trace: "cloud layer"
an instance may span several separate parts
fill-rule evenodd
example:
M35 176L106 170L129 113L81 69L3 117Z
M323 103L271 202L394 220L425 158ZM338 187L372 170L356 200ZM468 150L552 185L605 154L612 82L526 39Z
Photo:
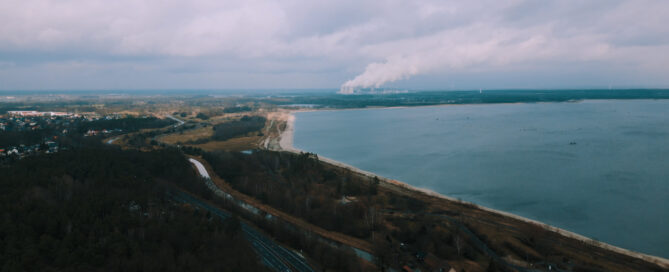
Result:
M396 87L421 88L453 88L571 87L616 85L621 86L669 87L669 26L669 2L661 1L477 1L473 4L462 1L239 1L198 0L192 1L79 0L57 1L32 0L0 0L0 89L133 88L337 88L346 93L365 88ZM591 75L569 82L573 75L584 73ZM516 80L503 80L502 76Z

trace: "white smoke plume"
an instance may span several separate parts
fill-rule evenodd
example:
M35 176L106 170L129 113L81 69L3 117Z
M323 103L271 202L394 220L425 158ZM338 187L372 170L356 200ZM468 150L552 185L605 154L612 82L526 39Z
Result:
M492 33L488 30L489 26L481 25L465 29L441 32L431 36L388 44L384 47L375 47L381 54L386 53L390 55L384 61L368 64L363 72L352 79L345 82L340 89L339 94L350 94L366 92L366 89L380 88L385 84L405 79L420 74L446 69L461 71L467 69L477 70L527 62L539 62L545 60L556 59L586 61L604 58L611 53L610 46L593 37L586 35L578 35L563 37L553 36L551 29L544 27L517 29L500 29Z
M372 63L368 65L363 73L344 83L341 87L339 93L344 94L353 94L361 89L370 88L380 88L385 83L392 82L408 78L419 73L418 66L409 64L407 60L400 59L394 60L390 59L382 63Z

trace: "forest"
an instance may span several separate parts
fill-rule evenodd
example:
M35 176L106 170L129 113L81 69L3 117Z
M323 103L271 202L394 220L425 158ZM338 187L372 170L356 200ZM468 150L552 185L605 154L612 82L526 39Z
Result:
M265 126L266 118L259 116L243 116L241 119L218 124L213 127L214 133L212 137L213 140L222 141L230 139L234 137L243 136L250 133L259 131Z
M33 131L0 131L0 143L2 147L15 146L22 144L25 145L37 144L42 142L46 138L52 137L53 135L57 135L59 131L52 128L46 128Z
M371 242L380 268L394 266L403 263L421 261L416 259L415 254L422 252L432 253L437 259L448 260L469 260L487 263L486 257L463 238L457 226L430 216L423 216L419 212L425 210L426 204L417 199L386 192L380 189L378 179L363 178L348 171L324 166L316 155L307 153L297 154L267 151L256 151L251 154L246 154L235 152L206 152L189 148L188 152L199 154L212 165L214 172L228 182L232 187L269 205L325 229L342 233ZM411 219L401 215L410 213Z
M238 222L217 219L209 214L171 200L165 192L172 190L184 190L204 196L208 191L179 150L167 149L145 152L126 150L105 146L92 146L46 155L30 157L0 167L3 177L0 181L0 251L0 271L9 271L242 271L265 271L258 258L239 230Z

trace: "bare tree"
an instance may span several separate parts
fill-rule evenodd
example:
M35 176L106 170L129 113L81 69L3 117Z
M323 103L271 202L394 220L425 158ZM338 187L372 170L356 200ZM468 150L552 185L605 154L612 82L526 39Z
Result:
M462 249L463 243L463 241L460 234L458 233L456 233L453 239L454 246L456 247L457 252L458 256L461 256Z

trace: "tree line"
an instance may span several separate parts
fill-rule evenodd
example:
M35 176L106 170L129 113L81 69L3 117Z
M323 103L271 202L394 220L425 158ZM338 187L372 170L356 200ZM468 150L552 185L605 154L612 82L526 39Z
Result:
M213 127L214 133L212 137L213 140L222 141L260 131L264 126L267 119L261 116L243 116L240 120L236 120L218 124Z
M117 119L101 119L88 122L84 122L79 125L77 129L78 132L83 133L89 130L97 130L108 129L106 130L120 129L126 132L133 132L142 129L164 127L175 123L175 121L167 118L161 119L154 117L136 117L131 116Z
M197 148L183 147L185 152L202 156L212 167L216 175L220 176L235 189L262 202L327 230L338 232L368 241L373 244L377 268L392 267L399 269L406 263L422 264L416 256L427 252L442 260L460 260L464 262L489 263L487 257L475 247L471 243L455 224L424 213L428 207L426 203L418 199L397 194L380 188L378 179L361 176L344 169L328 166L319 161L317 156L309 153L293 154L294 153L258 150L250 154L220 151L216 152L205 152ZM278 239L287 234L278 232Z

